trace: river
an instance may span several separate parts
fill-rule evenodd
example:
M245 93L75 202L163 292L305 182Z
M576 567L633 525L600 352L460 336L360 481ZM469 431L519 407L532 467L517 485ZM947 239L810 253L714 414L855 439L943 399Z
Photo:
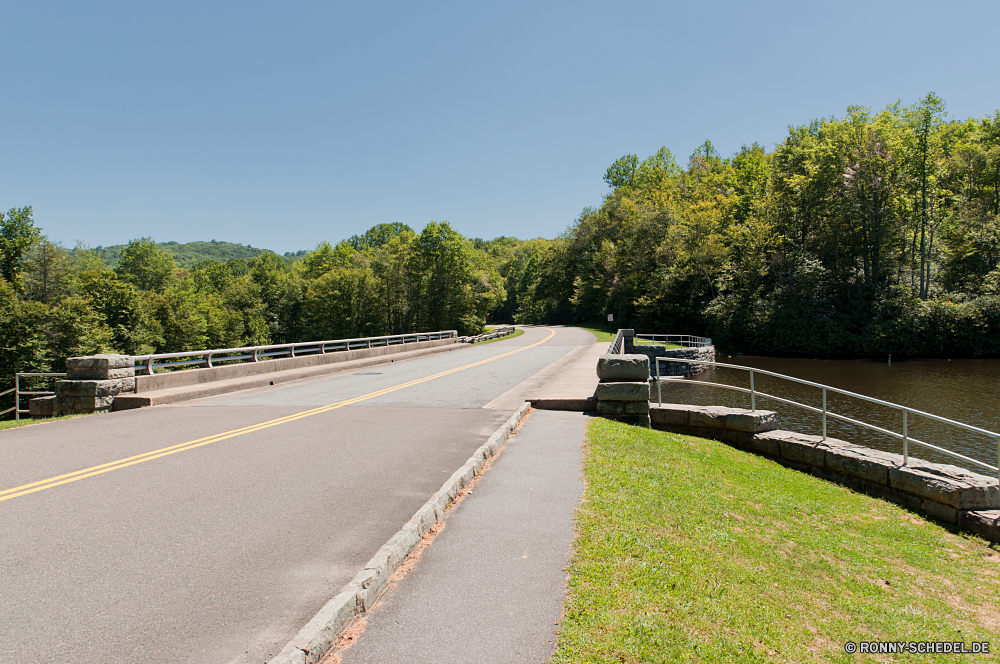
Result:
M823 384L913 408L993 431L1000 431L1000 360L911 360L894 362L863 360L827 360L717 355L717 362L753 367ZM663 388L663 402L750 407L750 395L720 388L687 384L694 382L714 382L749 387L749 372L735 369L712 368L699 376ZM966 455L994 466L998 465L996 440L923 417L910 415L908 425L910 436ZM831 393L828 397L828 410L896 432L902 433L902 414L898 411L857 399ZM902 442L898 439L828 417L828 436L896 453L902 453ZM781 428L816 435L821 434L821 416L793 406L758 396L756 407L778 411ZM755 373L755 390L805 403L818 408L822 406L821 390ZM951 458L938 452L911 444L910 455L938 463L953 463L984 474L992 474L986 469Z

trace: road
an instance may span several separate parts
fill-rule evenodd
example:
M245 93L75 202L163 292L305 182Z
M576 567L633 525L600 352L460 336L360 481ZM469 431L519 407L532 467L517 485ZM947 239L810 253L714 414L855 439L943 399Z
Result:
M0 663L262 663L272 656L337 592L511 413L576 347L593 343L593 335L573 328L529 328L521 337L467 349L180 404L49 423L0 432Z

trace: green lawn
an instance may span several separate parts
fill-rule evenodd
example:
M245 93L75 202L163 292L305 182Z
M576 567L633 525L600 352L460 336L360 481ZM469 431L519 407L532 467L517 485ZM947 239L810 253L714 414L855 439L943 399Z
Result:
M627 426L604 419L591 421L585 465L586 494L579 510L567 599L554 662L760 662L957 661L955 655L847 655L843 649L847 641L875 640L992 642L992 651L1000 650L1000 552L976 537L954 533L907 511L713 441ZM992 661L989 656L969 656L974 661Z
M84 414L80 414L68 415L56 418L35 419L23 418L19 421L15 420L10 420L0 421L0 430L15 428L19 427L50 422L59 420L70 419L87 415L90 413L86 413Z

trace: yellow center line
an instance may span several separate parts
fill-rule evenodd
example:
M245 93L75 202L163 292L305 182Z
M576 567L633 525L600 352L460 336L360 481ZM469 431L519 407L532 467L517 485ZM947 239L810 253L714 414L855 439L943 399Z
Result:
M540 341L494 357L445 371L356 397L253 425L220 433L107 463L0 491L0 502L29 494L167 456L294 421L354 404L504 358L542 344L552 338L556 332L547 328L542 328L550 333L546 338Z

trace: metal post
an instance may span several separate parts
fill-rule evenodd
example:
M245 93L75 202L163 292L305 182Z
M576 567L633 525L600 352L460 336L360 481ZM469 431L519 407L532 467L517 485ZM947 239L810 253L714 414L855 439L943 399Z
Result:
M20 417L20 401L19 374L15 374L15 421L19 421Z
M658 399L658 405L662 405L661 380L660 372L659 357L655 358L656 370L657 383Z
M998 460L998 484L1000 484L1000 437L997 438Z
M755 393L754 380L754 374L752 368L750 371L750 378L751 400L751 410L755 411L756 409Z
M256 362L255 363L259 361L258 356L259 347L255 347L253 351L253 362Z
M824 442L827 438L827 391L825 387L822 390L822 404L823 408L822 419L822 436Z
M904 409L903 414L903 447L904 465L908 465L908 413Z

